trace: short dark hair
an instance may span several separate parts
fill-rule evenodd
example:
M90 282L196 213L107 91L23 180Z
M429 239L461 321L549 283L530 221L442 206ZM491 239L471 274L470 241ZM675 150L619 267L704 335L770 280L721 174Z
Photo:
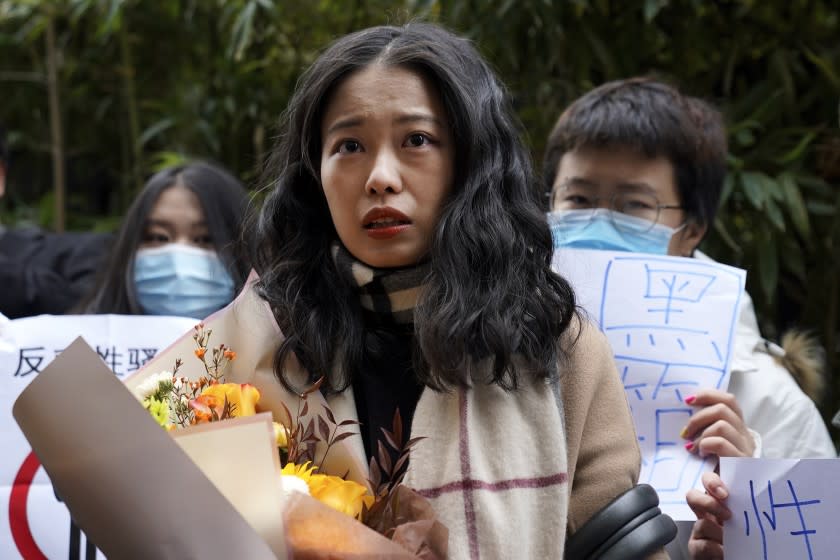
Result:
M505 89L469 41L433 24L413 23L400 27L383 26L366 29L336 40L304 73L281 121L281 134L263 181L273 187L259 216L254 263L260 275L260 293L269 303L285 337L275 357L275 373L287 387L297 390L285 376L286 361L294 354L313 379L324 377L323 391L340 391L349 385L361 364L364 345L364 324L354 288L338 273L330 249L338 238L320 182L321 120L332 93L348 75L374 64L405 67L427 78L441 96L456 149L453 189L441 212L431 245L429 282L415 310L415 372L422 383L439 391L472 383L478 362L488 359L492 382L513 389L523 374L546 378L556 377L563 350L559 342L575 311L574 295L568 283L550 269L552 241L528 154L520 138L521 126L513 114ZM524 359L518 363L512 359L515 353Z
M81 305L82 312L89 313L144 314L137 300L134 282L134 260L145 230L149 215L162 192L177 184L182 185L197 195L202 208L212 243L234 281L237 292L241 287L249 269L240 229L246 213L249 199L247 192L238 179L221 167L205 162L199 161L173 167L158 172L149 179L135 199L124 217L122 225L112 246L102 272L98 277L94 289Z
M603 84L574 101L560 116L549 137L543 162L544 188L550 193L556 178L560 161L565 153L581 148L631 148L650 158L663 156L672 164L681 201L687 215L697 223L708 227L714 221L726 171L726 136L722 116L712 105L700 99L686 96L673 86L648 78L632 78Z

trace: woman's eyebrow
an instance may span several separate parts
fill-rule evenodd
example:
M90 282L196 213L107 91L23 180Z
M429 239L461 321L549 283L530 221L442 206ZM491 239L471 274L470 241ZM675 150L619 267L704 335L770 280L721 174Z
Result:
M171 221L165 219L147 218L145 224L146 227L156 226L160 227L169 228L173 225Z
M435 116L427 113L409 113L398 116L393 121L398 124L403 124L417 122L427 122L439 126L444 126L441 120Z
M336 121L328 127L325 135L328 135L338 130L360 126L363 122L363 117L359 116L353 116L340 119Z

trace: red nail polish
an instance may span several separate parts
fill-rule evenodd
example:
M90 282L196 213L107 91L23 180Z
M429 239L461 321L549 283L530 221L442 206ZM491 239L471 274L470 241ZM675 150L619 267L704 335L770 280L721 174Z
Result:
M694 445L694 443L693 442L689 442L684 445L684 446L687 451L691 451L693 449Z
M690 405L696 400L696 396L693 395L686 398L685 399L685 403Z

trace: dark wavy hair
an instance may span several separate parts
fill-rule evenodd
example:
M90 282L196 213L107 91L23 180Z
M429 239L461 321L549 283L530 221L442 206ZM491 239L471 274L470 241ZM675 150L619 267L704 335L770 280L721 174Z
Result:
M424 76L439 89L456 148L453 190L444 206L431 244L429 277L415 311L414 368L420 382L438 391L477 382L492 382L513 390L523 374L554 379L566 350L561 340L576 310L571 286L550 269L552 241L529 157L519 137L520 126L512 112L506 91L470 42L432 24L411 23L402 27L380 26L353 33L333 42L302 76L281 122L281 134L265 169L264 182L270 190L256 224L254 264L260 274L259 293L269 303L285 337L275 356L275 374L288 389L297 390L283 372L288 359L293 353L312 378L325 377L324 391L340 391L350 385L364 353L364 326L360 305L352 285L338 273L329 248L338 238L320 182L321 121L333 90L351 74L373 64L404 67Z
M93 289L79 306L79 312L94 314L110 313L123 314L144 314L137 300L134 282L134 261L137 250L142 241L148 217L159 197L164 191L178 184L195 193L201 205L213 247L219 255L231 276L238 291L243 285L249 269L246 244L240 233L241 224L245 218L249 201L248 193L238 179L221 167L205 162L198 161L165 169L152 176L137 196L124 217L123 222Z

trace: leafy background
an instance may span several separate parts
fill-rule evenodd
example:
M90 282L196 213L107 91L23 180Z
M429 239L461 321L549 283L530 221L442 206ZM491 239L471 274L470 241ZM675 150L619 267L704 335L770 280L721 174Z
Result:
M0 122L7 127L13 156L6 198L0 200L0 222L35 223L55 229L113 229L144 179L156 169L192 156L210 158L230 167L256 190L259 164L271 142L274 125L302 71L331 39L364 26L420 18L440 22L473 39L510 88L538 164L552 122L572 99L604 81L642 74L655 74L719 105L726 114L730 145L729 174L719 217L703 248L716 259L748 269L748 284L765 334L773 338L792 325L812 330L827 348L832 390L821 408L827 418L840 407L838 377L840 367L840 5L831 0L624 0L508 0L298 1L240 0L0 0Z

